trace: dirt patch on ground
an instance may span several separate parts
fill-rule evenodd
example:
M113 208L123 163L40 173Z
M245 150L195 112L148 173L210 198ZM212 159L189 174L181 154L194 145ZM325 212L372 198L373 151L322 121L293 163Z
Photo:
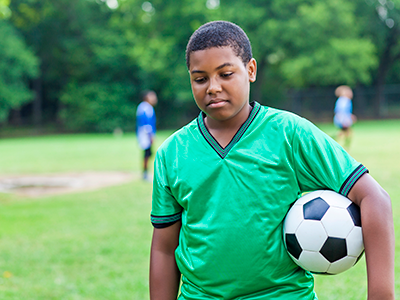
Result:
M127 172L84 172L82 173L67 173L57 174L35 175L3 176L0 175L0 192L15 193L23 196L34 197L38 197L46 195L60 194L98 189L104 187L126 183L139 178L138 174Z

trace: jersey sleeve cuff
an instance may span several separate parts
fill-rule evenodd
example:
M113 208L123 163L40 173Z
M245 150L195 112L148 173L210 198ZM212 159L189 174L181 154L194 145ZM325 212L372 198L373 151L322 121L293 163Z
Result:
M179 213L171 215L165 216L157 216L151 215L151 221L152 225L156 228L165 228L170 226L177 222L181 219L182 213L183 212L179 212Z
M364 174L369 172L367 168L361 164L350 174L350 175L342 185L339 191L340 194L347 197L351 189L360 177Z

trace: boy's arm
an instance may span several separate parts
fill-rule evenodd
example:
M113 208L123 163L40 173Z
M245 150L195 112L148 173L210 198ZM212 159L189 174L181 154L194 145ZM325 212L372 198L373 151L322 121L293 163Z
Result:
M168 227L159 229L154 228L151 248L150 263L150 300L176 300L180 282L180 273L177 267L175 259L175 249L177 248L179 241L179 234L181 226L181 222L180 221Z
M394 233L393 220L390 197L382 187L367 173L359 179L350 191L347 197L360 206L366 260L367 266L368 288L368 300L391 300L395 299L394 290Z

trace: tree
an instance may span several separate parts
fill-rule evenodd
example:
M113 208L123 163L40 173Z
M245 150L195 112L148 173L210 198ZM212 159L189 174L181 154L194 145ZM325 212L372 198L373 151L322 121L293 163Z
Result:
M247 1L233 0L154 0L150 1L128 0L14 0L10 5L12 12L11 21L24 35L26 40L40 60L41 77L31 83L36 95L34 103L37 108L43 107L46 118L51 121L58 119L67 128L74 130L112 130L113 126L132 128L134 119L133 112L139 100L139 92L144 89L154 89L159 96L158 117L161 127L175 127L183 124L198 111L192 99L185 61L185 47L192 32L205 22L222 19L235 22L246 31L252 42L254 55L258 63L258 78L252 90L252 98L273 105L285 100L287 90L319 86L370 84L378 64L377 53L381 53L381 40L372 25L365 26L375 11L364 1L375 2L374 0L358 0L353 2L344 0L274 0L270 1L252 0ZM182 111L191 111L181 119Z
M9 8L10 2L10 0L0 0L0 19L7 19L11 14L11 12Z
M234 5L230 8L227 6L222 8L232 14L232 20L238 20L246 30L252 42L259 68L256 86L256 92L258 96L271 94L276 97L276 90L280 89L282 93L289 88L301 88L315 86L327 86L341 84L348 84L353 86L359 83L368 84L371 80L371 71L377 64L375 48L371 40L367 37L361 36L361 28L357 23L355 15L355 7L351 2L342 0L334 1L323 0L297 1L290 0L260 1L252 0L239 8ZM242 12L253 17L245 19L242 14L237 12ZM268 102L274 101L269 97Z
M343 0L334 1L322 0L303 1L283 0L267 1L251 0L246 2L234 0L228 2L181 0L177 2L161 1L146 2L150 7L154 7L153 15L149 17L149 23L144 25L137 22L132 28L142 27L146 34L140 38L147 39L147 43L140 42L135 50L142 57L142 61L148 65L156 58L156 65L160 71L167 65L174 70L174 74L184 75L179 59L183 61L185 45L190 34L199 26L205 22L218 19L230 20L241 26L249 36L253 46L254 54L258 62L259 72L259 84L256 84L256 93L260 98L268 96L261 91L275 89L278 77L282 86L299 88L316 85L334 85L344 83L351 85L359 83L368 84L371 80L371 71L377 64L374 45L369 38L360 36L362 27L358 25L355 15L355 5Z
M130 130L134 129L135 104L138 100L139 87L141 83L139 68L130 60L128 53L132 47L131 43L124 38L124 33L114 28L100 27L86 27L83 38L90 41L86 47L86 51L91 54L87 57L86 65L79 69L79 73L71 77L68 83L61 92L60 100L63 105L60 115L67 129L109 132L118 127Z
M17 110L24 104L32 100L34 96L29 87L29 78L35 78L38 74L38 61L30 49L25 44L23 39L17 31L6 21L0 19L0 99L0 123L6 122L9 114L12 109Z
M11 5L13 12L12 20L15 25L22 30L27 40L32 46L40 59L42 74L36 86L36 102L45 109L48 116L62 124L64 128L80 131L110 131L116 126L132 128L134 119L134 104L131 100L137 90L137 69L134 63L127 56L127 48L132 45L126 41L125 34L109 24L113 12L105 3L98 1L68 0L32 0L28 2L16 0ZM111 102L120 107L119 111L114 110L106 111ZM120 117L130 113L130 123L127 117Z
M363 28L362 34L370 38L376 46L377 50L378 64L378 68L373 70L374 85L376 89L376 93L374 103L374 111L376 117L382 117L384 113L382 108L385 100L385 85L388 80L388 75L395 70L396 62L400 61L400 0L385 1L366 0L362 1L358 1L357 14L360 24Z

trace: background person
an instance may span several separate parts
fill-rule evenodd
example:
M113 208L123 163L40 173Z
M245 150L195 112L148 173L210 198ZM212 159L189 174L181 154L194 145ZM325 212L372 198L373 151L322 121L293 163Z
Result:
M335 94L338 98L335 105L334 112L334 123L339 129L336 139L339 143L342 138L344 138L344 145L347 149L349 147L351 142L352 132L351 127L356 120L356 116L352 112L353 109L352 104L353 92L351 88L345 85L341 85L335 89Z
M136 115L137 138L139 143L139 145L144 152L143 163L143 179L148 180L148 161L152 154L152 149L151 149L156 131L156 117L154 107L157 104L158 100L157 96L155 92L150 90L147 90L142 93L142 102L138 105Z

